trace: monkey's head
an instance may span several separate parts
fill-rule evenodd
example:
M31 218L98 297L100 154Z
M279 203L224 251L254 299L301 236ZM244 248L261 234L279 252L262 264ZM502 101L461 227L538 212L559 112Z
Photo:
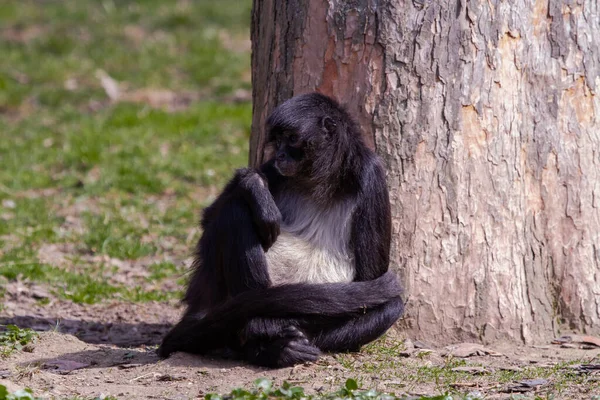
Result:
M274 164L281 175L316 186L336 175L339 179L339 172L353 144L361 140L355 124L345 110L337 103L327 96L317 93L308 93L291 98L278 106L268 118L267 123L269 128L268 143L273 151Z

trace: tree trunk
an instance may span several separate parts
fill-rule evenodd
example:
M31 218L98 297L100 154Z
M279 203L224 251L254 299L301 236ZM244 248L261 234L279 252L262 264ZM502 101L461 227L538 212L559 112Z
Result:
M255 0L253 14L253 86L254 114L250 161L254 166L263 160L265 118L275 105L294 95L315 90L331 95L347 105L361 125L368 143L375 147L386 163L393 211L392 268L398 269L406 289L407 313L401 324L410 336L440 344L465 340L541 342L566 331L600 333L600 16L597 0L478 1L460 0L423 1L344 0Z

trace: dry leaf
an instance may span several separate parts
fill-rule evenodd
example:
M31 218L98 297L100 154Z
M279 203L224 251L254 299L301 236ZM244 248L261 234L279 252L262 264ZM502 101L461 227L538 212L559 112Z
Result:
M550 382L545 379L533 379L527 380L519 381L517 385L512 385L501 391L504 392L509 392L507 393L516 392L527 392L532 390L540 386L546 385Z
M144 364L136 363L129 363L127 364L119 364L118 367L120 369L130 369L140 367Z
M471 356L481 356L486 355L497 356L501 356L502 354L478 344L474 343L462 343L458 344L445 347L445 351L441 352L444 357L450 355L455 357L464 358Z
M483 367L469 366L462 366L460 367L456 367L451 369L451 371L456 372L464 372L469 373L475 375L481 375L489 373L490 371Z
M565 335L552 341L553 344L559 344L564 345L570 343L575 343L593 345L600 348L600 338L588 335L578 335L572 334L574 335Z
M107 95L112 101L116 101L120 96L120 91L118 82L109 76L106 72L102 70L98 70L96 73L96 77L99 79L102 86L104 90Z

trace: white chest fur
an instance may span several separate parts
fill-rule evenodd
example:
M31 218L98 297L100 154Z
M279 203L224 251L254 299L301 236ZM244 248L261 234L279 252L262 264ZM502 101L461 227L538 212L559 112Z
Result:
M342 203L325 210L320 209L309 202L298 203L296 199L292 200L296 204L292 204L284 199L277 203L284 216L284 221L281 228L282 232L275 243L266 254L271 280L274 285L280 285L286 283L313 283L346 282L352 281L355 275L354 263L348 247L350 235L350 218L352 210L352 205Z

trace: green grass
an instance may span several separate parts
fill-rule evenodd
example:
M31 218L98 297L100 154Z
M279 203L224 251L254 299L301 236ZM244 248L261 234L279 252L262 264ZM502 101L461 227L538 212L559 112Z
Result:
M407 397L398 397L392 394L377 392L379 391L373 389L361 390L356 380L352 379L347 379L343 387L336 391L330 393L306 394L303 388L298 386L293 386L285 381L280 388L273 387L271 382L266 379L258 379L255 383L255 388L249 390L242 388L232 390L231 393L225 395L215 394L209 394L204 397L208 400L221 400L225 399L234 400L252 400L283 399L295 400L306 399L310 400L315 399L333 399L338 400L346 399L359 400L374 399L387 400L402 399ZM454 398L447 394L442 394L435 396L430 396L410 397L414 400L451 400Z
M141 242L141 238L148 229L141 229L136 225L118 217L111 218L108 216L104 216L92 214L87 214L84 219L89 230L83 238L83 242L90 251L97 254L105 254L111 257L122 259L135 259L155 253L156 249L151 243L145 243ZM114 229L115 224L120 229Z
M572 394L574 389L583 390L587 393L596 393L600 388L600 384L592 374L581 373L573 369L573 365L597 363L595 359L573 360L566 362L558 362L551 366L538 366L534 364L522 366L519 371L505 370L492 363L490 365L482 364L468 358L441 357L437 352L421 352L406 358L400 357L399 353L405 350L403 343L387 337L383 337L365 346L358 357L352 354L336 354L335 358L350 376L376 376L379 381L388 380L398 382L397 386L404 392L408 392L425 387L433 387L437 393L448 393L455 399L469 398L462 391L466 387L478 388L483 392L495 391L515 385L520 381L543 378L549 382L535 391L538 399L562 398L565 392ZM486 372L478 373L456 370L457 367L484 367ZM532 391L526 395L531 397Z
M165 2L153 0L143 2L74 0L41 3L31 0L10 0L3 3L0 18L5 34L0 49L4 57L0 67L0 87L6 90L0 102L17 108L32 92L20 82L26 80L36 87L34 93L43 105L54 106L66 100L73 107L77 101L88 99L104 100L95 78L96 69L102 69L116 79L138 87L160 87L174 89L208 88L213 90L224 85L235 87L248 84L242 83L240 77L247 67L247 55L224 50L218 34L223 29L233 34L248 32L250 2L237 0L190 2ZM68 79L74 79L84 85L83 89L72 91L65 89L64 82Z
M272 387L271 382L265 379L258 379L255 384L256 388L248 390L244 389L235 389L229 394L224 396L216 394L209 394L205 396L205 400L219 400L224 399L237 400L241 399L246 400L289 399L289 400L335 399L343 400L344 399L360 400L373 399L388 400L401 399L400 397L378 392L374 390L359 390L356 381L348 379L345 385L337 391L330 393L324 393L316 395L308 395L304 393L304 389L296 386L292 386L286 382L279 388ZM0 400L36 400L31 390L27 389L10 394L4 385L0 385ZM430 397L425 396L417 397L411 397L412 400L451 400L454 398L447 395L441 395ZM116 400L116 397L109 396L102 398L110 400Z
M0 274L10 280L18 279L48 284L52 293L59 298L68 299L78 303L85 303L89 304L97 302L105 298L118 298L133 301L167 300L179 296L179 292L167 293L157 290L146 290L139 286L128 286L109 283L107 279L103 277L107 271L103 264L95 265L75 264L74 270L70 271L54 266L35 261L35 257L30 254L24 254L20 248L6 254L3 258L3 262L0 266Z
M184 272L181 268L170 262L162 262L160 263L156 263L149 266L148 269L151 273L148 279L151 281L159 281L165 278L175 276L180 276L184 274Z
M0 8L0 178L0 275L13 279L20 278L49 285L55 295L78 302L92 303L107 298L121 298L132 301L160 300L178 296L179 292L166 293L158 287L162 281L181 278L183 271L170 260L188 257L197 234L193 232L200 210L237 167L246 165L251 117L250 101L235 102L228 100L234 91L249 90L250 53L246 44L249 34L251 0L156 1L72 0L58 1L6 0ZM146 260L147 278L121 286L107 278L114 272L101 257L123 260ZM69 245L68 266L40 261L40 248L50 244ZM101 83L100 70L118 83L122 98L112 102Z

